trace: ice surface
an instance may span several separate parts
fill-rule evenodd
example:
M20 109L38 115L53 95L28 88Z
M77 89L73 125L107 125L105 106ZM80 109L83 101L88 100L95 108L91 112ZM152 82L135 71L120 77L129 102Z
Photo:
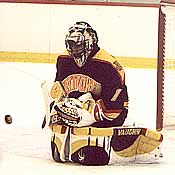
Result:
M41 90L41 84L43 80L53 81L55 74L55 65L51 64L14 63L0 63L0 175L7 175L13 174L24 175L36 175L40 174L45 175L65 175L94 174L98 175L131 174L148 174L152 173L161 174L174 174L173 171L175 163L175 130L165 130L161 132L164 134L164 140L162 150L164 156L160 163L152 164L119 164L107 166L94 167L82 166L75 164L63 164L54 162L51 157L50 144L50 130L41 130L41 125L45 111L43 98ZM126 82L128 86L128 91L130 99L129 114L126 123L132 123L135 121L143 126L153 128L155 127L156 101L156 71L147 69L126 69ZM4 114L10 114L13 118L13 123L10 125L5 124L4 119Z

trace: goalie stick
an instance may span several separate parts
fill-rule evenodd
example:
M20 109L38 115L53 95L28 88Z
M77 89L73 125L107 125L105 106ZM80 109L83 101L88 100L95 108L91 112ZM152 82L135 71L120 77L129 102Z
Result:
M49 104L51 103L52 99L49 93L48 85L47 81L43 81L41 85L43 97L44 97L45 109L46 113L42 124L42 129L46 127L44 126L48 126L49 122L49 117L50 109Z
M59 101L59 100L67 95L66 91L65 91L64 87L61 82L57 81L53 84L51 88L48 87L48 84L50 84L46 81L44 81L41 86L43 91L43 93L46 109L45 124L46 125L42 127L49 126L50 122L50 105L53 100L56 99ZM68 161L66 160L70 159L70 127L67 127L67 131L64 139L63 140L63 144L64 142L65 146L63 146L60 154L61 156L61 160L64 161Z
M48 126L50 122L50 105L53 101L55 99L59 100L58 101L63 97L67 95L66 91L65 91L64 87L61 82L57 81L53 84L54 83L50 83L47 81L43 81L41 85L43 95L45 104L46 116L45 114L44 120L42 124L42 128L45 128L45 126Z

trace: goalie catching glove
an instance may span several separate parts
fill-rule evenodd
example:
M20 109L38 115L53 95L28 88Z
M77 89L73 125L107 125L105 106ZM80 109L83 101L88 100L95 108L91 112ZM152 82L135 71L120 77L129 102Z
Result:
M63 122L61 123L63 124L74 127L79 127L88 126L94 123L95 122L104 120L102 118L103 113L101 108L99 104L93 99L91 93L86 93L78 98L78 99L66 97L62 98L60 101L56 100L55 101L53 107L51 111L51 119L52 117L51 123L56 123L56 121Z

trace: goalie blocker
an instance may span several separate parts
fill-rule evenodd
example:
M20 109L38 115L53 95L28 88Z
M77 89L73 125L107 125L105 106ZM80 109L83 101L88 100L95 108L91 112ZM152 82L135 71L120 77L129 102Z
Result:
M158 160L162 156L160 150L160 146L164 137L161 133L146 128L134 127L122 127L98 128L92 127L72 128L68 126L54 124L49 126L52 132L51 144L52 154L53 159L58 162L74 162L79 163L85 165L104 165L117 163L130 162L132 161L140 163L152 163Z

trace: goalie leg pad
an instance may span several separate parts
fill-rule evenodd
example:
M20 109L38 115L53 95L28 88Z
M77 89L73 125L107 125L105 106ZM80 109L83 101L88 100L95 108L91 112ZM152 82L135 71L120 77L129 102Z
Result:
M122 163L127 162L152 163L157 162L161 157L161 151L160 147L163 140L163 135L157 131L153 131L149 129L137 127L117 127L105 128L85 127L80 128L71 128L70 133L70 139L69 146L70 144L69 160L75 162L86 165L100 165ZM54 125L51 130L55 133L57 137L66 137L65 132L63 126L58 127L58 125ZM61 144L60 145L60 150L64 150L65 144ZM64 143L65 139L61 138L61 142Z
M52 125L54 126L50 126L50 130L52 127L52 135L51 142L52 156L55 161L59 162L65 162L70 161L70 128L65 126L59 125ZM56 152L56 157L55 155ZM57 132L54 132L55 131Z
M60 158L60 149L58 147L61 145L57 142L59 142L59 140L57 141L56 142L55 137L54 135L51 139L51 146L52 158L57 162L62 162Z

